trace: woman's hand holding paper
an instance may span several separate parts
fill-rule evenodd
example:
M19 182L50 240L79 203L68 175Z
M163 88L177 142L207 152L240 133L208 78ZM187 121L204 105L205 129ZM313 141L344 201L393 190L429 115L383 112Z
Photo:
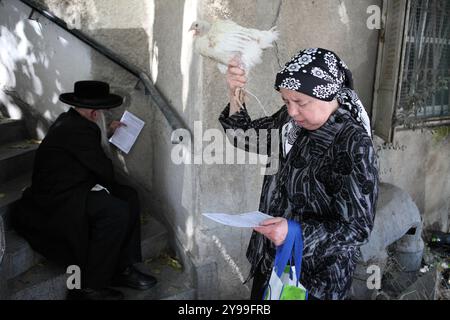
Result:
M279 246L283 244L286 238L288 231L288 223L287 219L283 218L274 218L266 220L261 223L261 227L254 228L255 231L262 234L273 242L275 246Z

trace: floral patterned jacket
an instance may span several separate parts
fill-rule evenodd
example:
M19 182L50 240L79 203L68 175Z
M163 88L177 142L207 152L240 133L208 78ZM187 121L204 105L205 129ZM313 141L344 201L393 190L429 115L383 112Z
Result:
M357 123L348 111L340 107L321 128L315 131L301 130L295 143L285 159L281 152L282 148L273 152L279 152L280 165L276 174L265 176L261 194L259 210L276 217L283 217L299 222L302 227L304 247L303 255L301 281L312 295L320 299L345 299L350 289L353 274L360 254L359 247L367 242L373 226L378 190L378 175L377 160L372 141L363 127ZM279 129L280 135L282 128L290 119L285 106L278 112L272 116L252 121L245 108L230 117L228 105L219 118L224 129L240 129L246 131L252 129ZM258 271L270 276L276 249L270 240L253 231L247 252L247 257L252 266L249 279ZM240 142L238 137L228 135L236 147ZM247 142L246 149L251 149Z

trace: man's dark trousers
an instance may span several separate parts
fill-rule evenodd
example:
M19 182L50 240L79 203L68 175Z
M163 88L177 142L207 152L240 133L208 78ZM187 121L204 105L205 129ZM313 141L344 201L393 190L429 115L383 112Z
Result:
M89 220L89 249L86 270L81 270L82 283L82 287L96 289L103 288L109 286L114 275L120 273L127 267L135 263L142 261L141 248L140 223L140 206L137 193L133 188L116 184L114 190L109 190L111 194L104 190L100 191L92 191L88 193L86 204L86 210Z

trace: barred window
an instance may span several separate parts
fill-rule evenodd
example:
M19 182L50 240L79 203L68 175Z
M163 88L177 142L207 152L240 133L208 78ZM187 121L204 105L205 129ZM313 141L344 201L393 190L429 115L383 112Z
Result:
M406 20L407 34L405 41L404 51L403 71L401 75L400 93L396 116L396 125L414 126L424 122L440 120L450 118L449 95L450 63L450 0L416 0L410 2L409 16Z
M386 141L392 142L396 130L446 125L450 122L449 92L450 72L450 0L383 0L383 9L384 25L380 33L380 37L377 72L372 113L374 133Z

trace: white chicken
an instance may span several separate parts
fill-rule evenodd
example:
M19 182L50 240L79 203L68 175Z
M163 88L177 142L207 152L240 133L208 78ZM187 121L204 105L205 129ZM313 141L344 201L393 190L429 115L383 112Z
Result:
M241 63L241 67L246 73L248 78L252 68L256 65L261 63L263 50L272 47L272 45L278 38L279 34L275 27L267 31L263 31L255 29L245 28L230 20L225 20L217 19L214 23L210 24L209 22L200 20L193 22L189 31L194 31L194 50L201 55L212 59L217 62L219 70L224 74L227 72L227 67L229 63L234 57L238 56ZM241 108L244 99L243 90L256 99L266 115L268 115L264 107L256 96L245 88L236 90L235 97Z
M262 62L262 56L263 50L272 47L272 43L278 39L278 32L275 27L267 31L245 28L230 20L222 20L218 19L212 24L206 21L195 21L191 26L190 31L194 30L194 47L197 53L214 60L218 62L218 67L222 73L226 73L228 63L236 56L239 56L244 70L248 74L253 67Z

